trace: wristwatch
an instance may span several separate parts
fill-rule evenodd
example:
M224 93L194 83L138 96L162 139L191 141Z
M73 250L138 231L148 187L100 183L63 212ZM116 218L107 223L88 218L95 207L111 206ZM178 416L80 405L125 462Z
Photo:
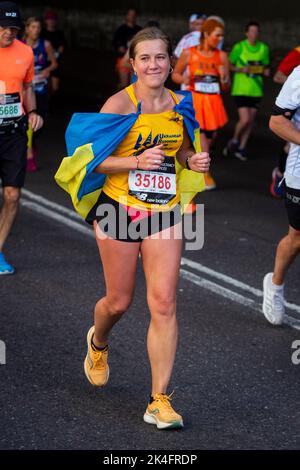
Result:
M189 156L186 160L186 167L188 170L192 170L191 169L189 165L189 158L190 158Z
M34 109L30 110L28 113L27 111L27 115L31 115L29 114L33 113L37 114L37 109Z

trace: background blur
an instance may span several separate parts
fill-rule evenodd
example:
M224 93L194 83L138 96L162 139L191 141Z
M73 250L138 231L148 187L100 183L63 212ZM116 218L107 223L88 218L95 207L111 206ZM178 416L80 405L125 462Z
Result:
M274 69L285 53L300 44L300 2L279 0L267 1L249 1L231 0L222 2L218 0L203 1L187 0L154 0L150 1L138 0L132 2L112 0L108 2L101 2L94 0L79 1L75 0L53 1L49 4L38 0L26 1L21 0L17 3L21 6L24 19L32 15L42 16L45 11L52 8L57 11L59 18L59 27L64 30L68 44L62 67L63 80L62 89L64 97L77 95L79 101L82 95L87 101L91 98L102 101L114 91L116 82L112 44L113 33L122 22L126 11L130 7L135 7L138 11L137 23L143 27L149 20L157 20L164 31L169 34L175 46L178 41L188 30L188 19L191 13L200 13L220 15L224 18L226 24L225 37L225 50L229 50L234 42L243 39L245 24L250 20L257 20L261 22L261 39L267 43L271 49L272 69ZM276 92L270 79L270 102Z

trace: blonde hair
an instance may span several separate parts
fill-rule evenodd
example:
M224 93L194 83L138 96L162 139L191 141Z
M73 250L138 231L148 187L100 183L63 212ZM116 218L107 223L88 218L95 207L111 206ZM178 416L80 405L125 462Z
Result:
M141 42L148 40L155 40L160 39L165 43L168 54L170 58L172 55L172 47L170 39L165 33L158 28L154 27L148 27L139 31L133 38L130 44L129 51L129 56L131 59L135 59L136 51L136 46Z
M27 37L27 33L26 30L31 24L36 22L40 23L41 26L42 24L42 22L39 17L33 16L27 19L25 23L25 28L23 38L25 41Z

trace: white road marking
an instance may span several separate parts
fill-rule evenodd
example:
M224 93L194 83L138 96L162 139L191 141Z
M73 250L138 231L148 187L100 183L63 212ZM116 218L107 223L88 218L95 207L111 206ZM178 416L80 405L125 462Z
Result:
M25 196L32 201L36 202L45 206L51 209L56 210L62 214L66 214L69 218L77 220L83 223L83 220L81 216L76 212L61 205L51 201L43 197L23 188L22 191L22 196Z
M201 272L210 276L216 279L218 279L226 283L245 291L249 292L254 295L261 298L263 297L263 291L252 287L236 279L209 268L201 264L188 259L183 257L181 261L181 266L187 266L197 271ZM290 309L300 314L300 306L289 302L285 302L285 306Z
M255 301L242 295L238 294L231 290L219 285L219 284L213 282L199 276L184 269L180 269L180 275L185 279L195 284L200 287L202 287L210 291L230 300L241 304L248 307L255 307Z
M261 297L263 294L261 290L256 289L229 276L223 274L207 267L199 263L183 257L181 261L181 265L186 266L215 278L233 286L249 292L256 296Z
M73 220L68 219L65 215L58 214L51 209L46 208L34 202L23 200L21 201L21 205L47 217L56 221L60 222L69 227L79 232L89 236L89 237L93 237L93 231L87 227Z
M21 202L22 206L30 209L38 213L63 224L91 238L95 237L92 229L87 227L82 218L74 211L51 201L30 191L23 189ZM257 301L234 291L215 282L211 281L185 269L180 270L181 277L216 294L252 309L261 313L261 304ZM199 263L183 257L181 265L202 273L227 284L232 287L245 291L256 297L262 298L264 293L260 290L252 287L236 279L207 267ZM300 320L286 315L285 323L294 328L300 330ZM287 302L285 304L288 309L300 313L300 306Z
M218 284L208 280L188 271L181 268L180 273L181 277L193 283L198 286L206 289L210 291L223 297L252 309L257 312L262 313L262 307L261 303L249 298L223 287ZM295 318L285 315L284 320L284 324L285 324L300 331L300 321Z

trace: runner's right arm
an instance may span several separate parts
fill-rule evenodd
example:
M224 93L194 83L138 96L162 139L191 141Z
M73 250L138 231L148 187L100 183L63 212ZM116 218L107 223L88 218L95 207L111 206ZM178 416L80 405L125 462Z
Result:
M45 41L45 48L47 53L47 57L49 64L49 66L42 70L39 75L43 77L48 78L51 72L57 69L58 65L54 52L54 50L50 42L49 41Z
M162 149L163 145L162 144L155 147L147 149L138 156L119 157L109 156L93 170L97 173L111 174L140 169L141 170L158 170L164 159L165 152ZM125 115L133 112L128 100L127 93L123 90L108 99L100 111L100 113L119 114Z
M236 43L230 53L229 57L230 65L230 71L237 73L246 73L246 75L249 71L249 67L247 66L241 67L237 67L236 64L242 53L242 48L240 43Z

